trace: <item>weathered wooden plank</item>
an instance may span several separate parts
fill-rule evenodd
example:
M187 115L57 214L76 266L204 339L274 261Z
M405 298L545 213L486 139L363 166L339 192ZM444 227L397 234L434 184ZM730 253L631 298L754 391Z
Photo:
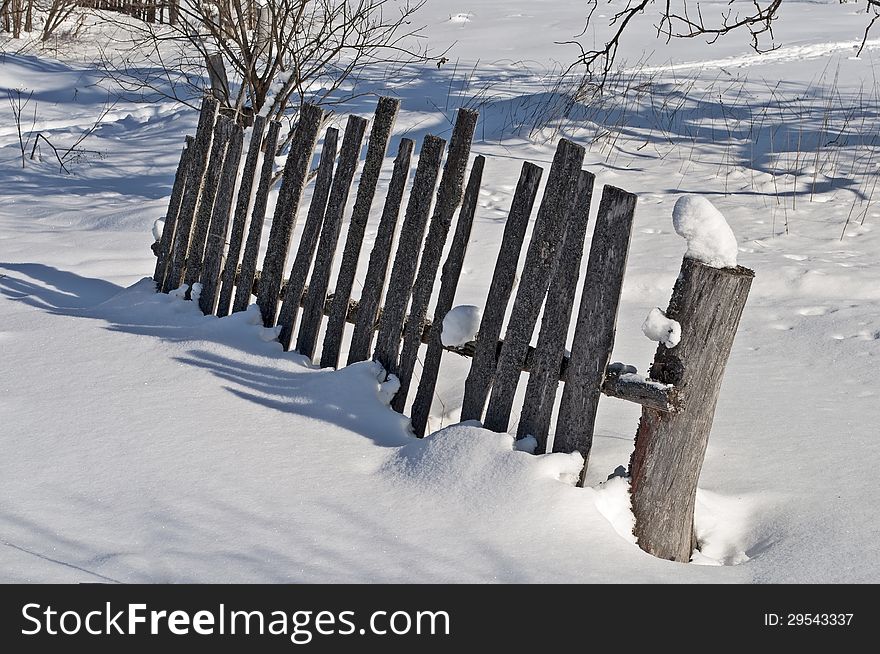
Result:
M281 308L278 323L281 327L279 339L285 351L289 349L298 311L301 303L303 292L319 238L333 178L334 164L337 150L338 130L331 127L326 131L314 189L307 217L288 280L285 284Z
M489 394L497 362L496 346L499 340L508 303L515 283L518 263L525 234L537 194L543 169L529 162L524 162L503 233L501 243L475 344L473 359L465 384L465 389L461 412L461 420L482 420L484 407Z
M379 362L390 375L395 372L402 331L417 269L419 256L440 168L440 164L446 144L444 140L432 135L426 135L423 141L413 184L411 189L390 278L384 307L381 314L373 359Z
M201 278L206 240L220 183L220 178L227 149L235 126L234 122L220 114L215 125L210 157L210 163L206 172L199 204L192 228L189 251L187 256L184 283L188 286L187 297L190 296L192 285Z
M257 301L265 328L274 326L279 302L279 293L283 274L286 264L291 237L301 199L308 177L309 168L323 116L323 111L315 105L304 104L300 111L299 121L296 127L285 166L262 268L260 290Z
M417 436L424 436L438 378L443 349L443 345L441 337L444 317L452 308L470 237L474 217L477 206L485 161L485 157L477 156L474 161L468 181L449 252L441 273L441 281L426 353L423 362L423 370L411 410L412 427Z
M521 282L517 291L502 350L498 362L484 422L486 428L500 432L506 431L521 370L541 307L547 292L552 271L560 251L568 215L567 211L572 187L576 184L585 153L583 148L563 138L558 145L527 252Z
M506 223L487 298L484 308L479 331L473 344L472 362L465 384L465 389L461 411L461 420L482 420L483 412L489 393L503 342L499 339L510 296L515 285L518 262L525 233L537 193L543 169L526 161L523 166Z
M421 324L425 319L450 225L462 198L465 174L469 157L471 144L479 113L466 109L459 109L450 143L449 151L438 191L437 199L419 265L417 277L413 286L409 320L404 329L402 350L395 372L400 382L400 386L391 403L391 407L402 414L406 402L419 350Z
M296 351L311 359L314 355L323 315L322 309L325 301L346 205L359 159L364 135L368 121L358 116L350 116L347 122L336 170L324 218L314 264L308 287L307 299L303 309L301 324L297 337Z
M375 241L371 253L359 303L358 319L355 325L349 350L347 365L368 359L387 275L390 258L404 191L409 174L410 164L414 143L411 139L403 138L400 143Z
M603 190L592 240L570 360L562 395L553 446L553 452L580 452L588 463L600 391L614 344L618 308L625 272L637 196L607 184Z
M393 98L381 97L376 110L369 139L367 152L348 229L333 297L333 301L325 332L320 364L322 368L338 366L348 303L351 295L358 263L373 199L393 126L401 102Z
M243 128L232 122L232 132L223 162L220 183L205 247L205 252L200 281L202 286L199 296L199 307L205 315L212 314L216 305L220 282L220 276L223 263L223 256L233 203L235 186L241 161L243 145Z
M651 378L674 385L687 399L687 410L673 414L664 414L643 407L630 466L632 505L636 521L634 532L642 549L660 558L688 563L696 546L693 523L696 489L703 462L724 372L754 275L753 271L742 267L719 269L685 258L674 288L666 316L681 323L681 342L671 350L659 344L651 370Z
M550 282L531 371L528 380L517 432L518 439L531 435L537 439L536 454L545 453L553 408L558 388L558 373L563 360L583 253L595 177L587 171L581 171L570 208L568 223L559 260Z
M274 172L274 162L279 132L281 126L280 122L272 121L269 125L269 129L263 147L263 158L258 186L251 215L239 276L236 282L236 289L232 312L237 312L246 310L249 304L256 275L260 241L264 224L269 193Z
M163 284L162 291L166 292L178 288L183 280L194 218L198 207L204 179L208 166L214 126L219 110L219 104L215 99L206 96L203 100L196 133L190 156L191 162L186 179L184 192L178 217L174 242L169 269Z
M170 261L177 221L179 215L189 167L191 163L191 155L194 138L187 135L185 146L182 150L173 185L168 208L165 215L163 229L156 252L157 260L153 278L157 285L157 291L162 288Z
M252 195L266 122L265 117L257 115L255 120L245 161L237 197L235 211L229 235L229 242L216 313L220 317L228 315L234 290L235 275L238 268L247 217L251 204Z

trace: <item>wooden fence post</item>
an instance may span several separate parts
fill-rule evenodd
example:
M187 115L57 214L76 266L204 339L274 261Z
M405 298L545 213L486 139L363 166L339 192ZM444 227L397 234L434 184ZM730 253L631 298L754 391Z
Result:
M314 355L321 324L333 262L343 219L346 205L358 163L364 135L368 121L358 116L349 116L344 134L338 162L324 218L312 273L309 282L299 331L297 336L296 351L311 359Z
M379 309L386 280L394 238L404 191L409 174L410 164L414 143L411 139L403 138L400 143L375 241L371 252L362 292L358 305L357 319L350 344L347 365L368 359Z
M536 454L543 454L546 450L552 414L559 383L559 373L563 359L583 253L595 177L591 173L582 170L568 210L570 216L565 234L560 257L552 278L545 303L537 345L535 349L517 432L518 439L531 435L537 439Z
M395 372L401 336L418 264L419 255L430 210L442 158L446 143L442 138L427 134L423 141L395 256L384 306L382 310L373 358L380 363L390 375Z
M524 162L503 233L501 243L475 344L475 351L466 381L460 420L481 420L494 376L497 359L497 343L500 336L507 307L515 282L518 263L526 230L537 194L543 169L529 162Z
M478 116L476 111L459 108L437 196L437 200L423 248L416 279L412 289L412 303L403 336L403 345L395 373L398 377L400 386L391 403L391 407L402 414L404 409L421 341L423 326L450 225L462 199L465 175Z
M326 210L333 177L338 138L338 129L330 127L326 131L312 198L301 238L287 282L279 315L278 324L282 327L278 339L286 352L289 348L306 282L312 263Z
M315 105L304 104L300 111L299 121L295 130L285 166L269 237L259 285L257 303L260 309L264 327L271 327L275 325L280 290L292 233L302 195L307 181L309 168L323 117L323 111Z
M485 159L483 156L477 156L473 164L449 252L441 273L441 282L429 337L429 341L423 364L423 370L411 412L412 427L418 437L424 436L433 399L443 351L442 335L443 321L446 315L452 308L470 238L473 221L478 201Z
M257 267L259 249L265 218L269 193L273 176L275 154L281 124L277 121L272 121L263 147L264 152L259 181L246 240L232 308L233 312L245 311L250 303Z
M182 151L176 173L168 208L165 215L164 224L157 251L157 261L153 278L157 285L157 290L161 290L167 271L174 241L174 237L189 168L191 164L191 156L194 137L187 136L185 146Z
M182 282L188 254L193 222L199 202L211 148L214 126L219 110L219 103L214 99L206 96L203 100L195 138L190 155L191 164L189 168L185 184L185 188L177 223L169 270L162 287L162 292L167 292L180 286Z
M235 127L235 123L221 114L216 121L210 156L210 164L206 172L202 191L198 207L192 228L189 251L187 256L184 283L190 287L186 297L190 296L192 285L200 280L202 270L206 240L220 184L220 178L227 149Z
M241 160L243 145L243 128L231 120L232 126L232 133L223 163L220 184L206 241L201 278L202 289L199 296L199 306L205 315L213 314L215 308L218 294L223 257L232 208L236 180Z
M585 460L579 484L583 485L592 442L594 426L599 399L614 344L617 315L624 277L637 197L632 194L607 184L603 190L594 230L568 367L566 372L552 452L580 452Z
M366 156L349 225L336 284L333 294L322 349L320 366L337 368L352 289L372 203L393 126L400 104L399 100L387 97L380 97L370 134Z
M250 209L254 183L266 120L264 116L256 116L245 162L237 198L235 212L230 230L228 251L222 277L222 286L220 292L217 309L217 316L222 317L228 315L235 285L235 279L238 267L247 216Z
M641 548L657 557L682 562L689 561L696 545L693 523L696 490L724 371L755 272L743 267L717 269L685 257L666 315L681 324L682 332L681 340L675 348L658 347L651 370L651 378L675 386L685 398L686 410L671 414L643 408L630 466L632 505L636 521L634 532Z
M562 138L557 148L527 253L522 276L498 361L484 424L490 430L503 432L507 430L515 393L535 325L549 285L551 275L559 254L568 217L567 211L574 186L577 182L585 153L584 148Z

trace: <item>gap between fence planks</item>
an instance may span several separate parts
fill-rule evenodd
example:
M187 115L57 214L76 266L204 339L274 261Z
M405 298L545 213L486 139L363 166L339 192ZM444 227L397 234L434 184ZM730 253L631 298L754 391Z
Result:
M419 329L425 319L450 225L462 199L465 174L478 116L476 111L462 108L458 110L446 162L437 195L437 200L422 250L418 271L411 293L410 319L404 329L400 356L395 370L400 386L391 403L391 407L401 414L404 409L421 341Z
M414 143L411 139L403 138L400 142L385 202L371 253L359 303L359 311L349 348L347 365L368 359L369 355L383 292L385 286L395 233L403 197L409 172Z
M225 266L223 270L216 314L219 318L228 315L233 296L235 276L241 254L247 216L250 209L254 183L267 118L258 115L255 118L236 202L235 212L230 229L229 242Z
M393 98L381 97L378 102L370 134L366 156L347 233L330 313L327 322L320 363L321 367L338 367L348 302L351 295L371 207L393 127L399 109L400 101Z
M253 207L239 275L236 281L236 290L232 308L233 312L244 311L250 303L251 291L256 277L259 248L267 208L268 198L271 187L274 169L274 154L276 150L281 124L274 120L269 126L269 130L263 146L264 152L259 181Z
M311 267L327 207L333 177L334 165L337 150L338 130L331 127L326 130L312 198L300 241L282 297L282 303L277 324L281 327L278 339L285 351L289 349L303 292L309 271Z
M506 432L522 367L540 310L547 292L551 276L562 242L568 215L566 210L578 179L585 152L584 148L562 138L557 148L535 224L533 234L527 250L521 283L517 291L502 350L498 360L485 418L483 425L493 431Z
M264 327L271 327L275 325L282 279L298 209L307 180L309 168L323 116L323 111L315 105L304 104L300 110L299 121L296 127L285 166L269 237L261 276L260 293L257 299Z
M428 346L422 364L422 374L414 401L410 412L412 427L418 437L424 436L433 399L440 367L443 349L442 336L443 321L446 315L452 308L470 238L473 221L478 202L485 160L484 156L477 156L474 161L460 210L451 246L442 270L440 286L431 327L429 331Z
M345 208L358 163L364 135L368 121L358 116L349 116L341 145L339 160L336 168L315 257L314 265L308 286L307 300L303 307L301 322L296 344L296 351L310 359L314 356L323 315L323 308L327 293L333 263L343 220Z

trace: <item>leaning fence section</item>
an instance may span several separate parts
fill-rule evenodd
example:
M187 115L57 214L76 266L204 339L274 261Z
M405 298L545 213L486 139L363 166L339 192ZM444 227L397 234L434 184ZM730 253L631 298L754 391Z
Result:
M585 148L565 138L559 141L549 171L525 161L515 188L476 337L461 346L443 344L443 320L454 305L486 168L486 157L470 155L478 114L460 108L449 141L427 134L419 145L415 175L409 176L416 143L400 138L384 198L375 198L400 102L382 97L371 120L350 115L342 132L324 125L326 117L320 107L304 104L291 139L273 212L266 226L280 124L258 116L253 122L221 114L217 100L204 98L195 136L188 137L182 150L161 237L153 246L157 259L154 277L158 289L195 299L204 313L222 316L247 309L255 296L263 326L276 328L281 345L316 360L325 368L373 359L400 382L390 406L401 413L410 405L412 429L418 437L426 433L442 362L450 352L471 359L461 398L461 420L479 420L488 429L536 439L535 452L579 452L585 460L580 485L584 485L600 394L640 403L643 413L631 469L640 542L656 555L681 561L692 542L693 497L721 377L751 280L748 269L712 272L685 262L667 315L683 319L683 345L675 355L660 349L648 380L611 360L637 198L633 193L608 185L596 192L594 175L583 169ZM668 485L656 471L675 478L682 459L680 444L687 443L689 467L674 485L675 497L662 499ZM681 507L674 538L657 536L670 511L669 502ZM363 251L371 214L378 201L382 204L371 251ZM313 184L299 242L292 240L305 191ZM528 374L516 425L510 424L524 371ZM346 324L352 324L348 352L343 352ZM360 261L368 261L364 280L356 279ZM258 258L264 231L268 231L264 257ZM590 216L596 215L589 243L587 238ZM421 355L422 371L416 381L415 369ZM316 167L312 168L318 143L322 143ZM712 374L701 374L703 366L714 366Z

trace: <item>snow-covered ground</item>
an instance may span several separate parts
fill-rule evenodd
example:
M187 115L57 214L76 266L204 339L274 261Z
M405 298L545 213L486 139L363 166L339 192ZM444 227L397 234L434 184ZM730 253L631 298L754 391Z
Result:
M453 44L446 66L416 71L374 89L403 98L396 136L449 135L455 108L465 104L482 110L474 151L487 157L480 202L456 304L483 305L505 217L523 160L548 167L558 134L588 145L586 166L605 182L640 195L613 359L647 369L656 346L639 328L652 307L665 307L687 244L672 227L673 206L686 192L707 196L726 218L738 240L737 261L757 273L726 374L698 493L697 528L703 565L669 563L646 555L633 543L625 480L607 476L628 461L640 409L616 399L602 398L586 490L573 487L577 456L528 454L514 448L512 437L456 424L467 360L445 356L430 428L438 432L421 442L408 434L408 420L386 407L391 390L374 364L363 363L335 372L318 370L294 353L283 353L251 311L223 319L202 316L191 303L152 292L151 227L163 215L183 137L195 128L195 112L171 103L109 98L83 47L56 59L46 52L0 53L0 90L28 88L38 129L57 144L70 144L108 110L82 146L93 151L61 173L48 152L22 169L15 126L5 104L0 139L0 581L215 581L880 582L878 487L880 405L874 367L880 355L880 216L872 200L880 103L873 73L880 40L871 40L858 60L852 47L865 26L861 5L788 1L775 31L782 48L760 58L733 34L714 44L657 41L649 25L637 25L624 54L656 91L600 107L584 107L531 135L513 127L556 99L546 71L574 56L570 46L555 45L580 31L585 9L581 0L474 0L468 3L429 2L422 15L432 43ZM375 101L361 97L345 109L369 117ZM389 158L377 197L388 187Z

